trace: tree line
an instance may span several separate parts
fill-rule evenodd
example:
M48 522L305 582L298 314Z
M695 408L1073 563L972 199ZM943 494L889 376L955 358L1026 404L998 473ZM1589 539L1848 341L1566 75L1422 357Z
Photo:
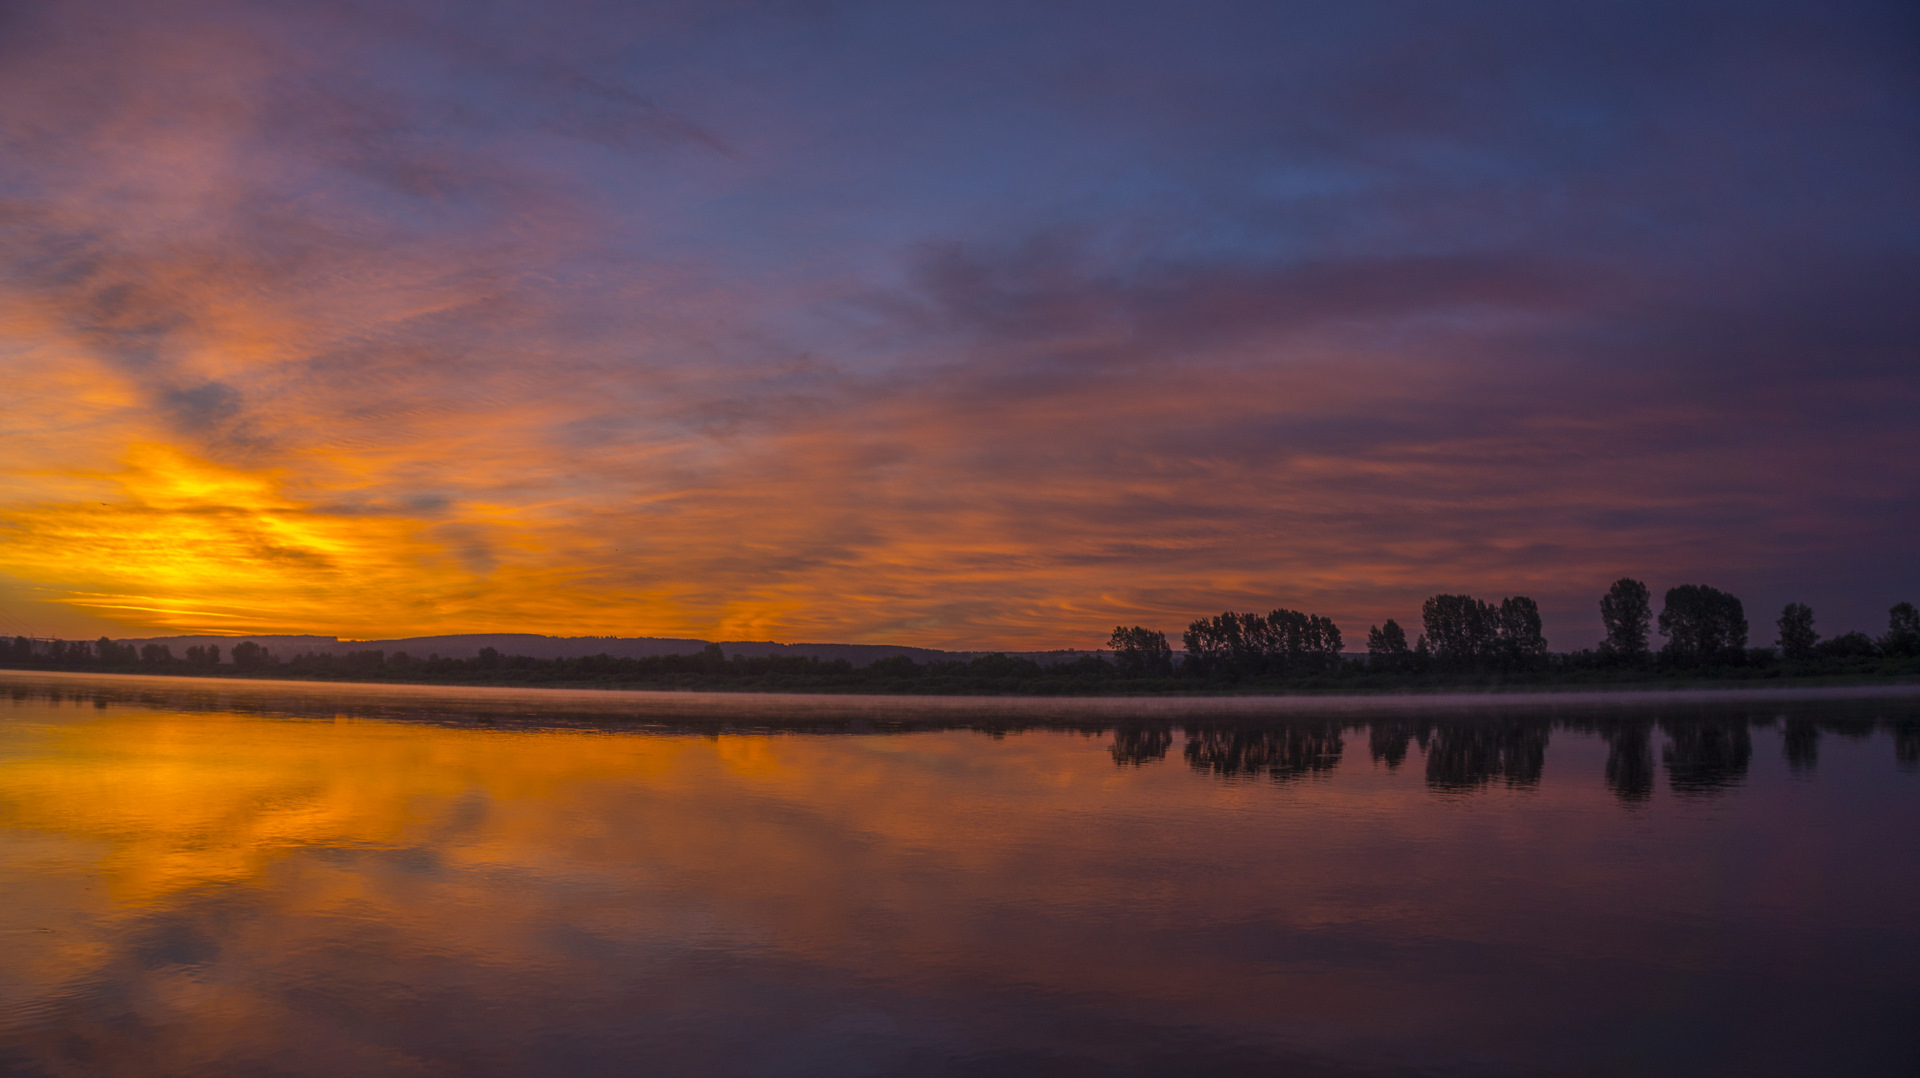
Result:
M342 654L306 652L282 658L254 641L189 647L177 657L167 645L0 638L0 665L24 668L468 684L578 685L783 691L1068 694L1124 692L1245 691L1266 686L1327 689L1508 682L1609 682L1664 677L1736 677L1920 675L1920 614L1906 601L1890 608L1888 632L1875 639L1857 631L1822 640L1806 604L1788 603L1777 620L1773 647L1748 647L1749 625L1739 598L1711 587L1690 584L1669 589L1656 619L1646 584L1623 577L1598 602L1607 637L1596 649L1551 653L1534 599L1520 595L1491 602L1460 594L1436 594L1422 603L1420 628L1413 642L1397 620L1367 628L1365 656L1347 654L1344 634L1330 617L1283 608L1261 614L1230 611L1192 621L1181 636L1182 651L1175 653L1165 633L1136 625L1115 627L1107 655L1048 665L1003 654L922 663L901 655L856 667L846 661L786 656L726 656L718 644L694 654L628 658L603 655L556 659L503 655L491 647L465 659L369 649ZM1654 629L1665 641L1654 649Z
M1815 629L1814 612L1804 603L1787 603L1776 623L1777 637L1772 647L1749 648L1749 627L1740 598L1704 584L1669 588L1656 620L1648 587L1642 581L1622 577L1598 601L1606 636L1598 648L1555 655L1548 648L1537 603L1528 596L1506 597L1495 603L1460 594L1436 594L1422 603L1422 633L1410 644L1406 630L1392 618L1367 630L1365 659L1348 658L1342 651L1342 632L1329 618L1282 608L1265 615L1230 612L1193 621L1182 635L1185 655L1176 657L1164 633L1141 626L1117 626L1108 641L1117 669L1136 677L1271 678L1323 673L1351 665L1374 673L1399 675L1608 670L1704 673L1775 667L1785 672L1821 672L1888 659L1896 669L1920 657L1920 613L1907 601L1890 607L1887 633L1877 639L1855 630L1823 641ZM1665 642L1656 652L1650 639L1655 625Z

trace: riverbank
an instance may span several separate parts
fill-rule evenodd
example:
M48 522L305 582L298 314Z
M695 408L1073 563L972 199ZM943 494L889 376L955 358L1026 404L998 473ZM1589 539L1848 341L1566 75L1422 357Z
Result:
M310 717L425 710L451 717L606 719L778 726L871 721L890 725L981 721L1084 722L1385 713L1687 707L1798 702L1905 701L1920 704L1920 680L1843 685L1758 684L1490 690L1465 688L1424 692L1042 695L719 692L595 687L466 685L44 671L0 670L0 692L162 704L220 710L272 702L271 711Z
M630 677L629 661L559 660L528 667L481 670L462 662L457 669L435 671L425 662L406 667L304 669L288 664L253 668L172 666L163 670L0 666L0 672L70 676L151 677L198 682L494 688L557 691L878 696L882 697L1235 698L1430 696L1661 692L1797 690L1896 685L1920 686L1920 665L1908 661L1890 669L1804 674L1780 665L1709 670L1612 670L1404 673L1373 671L1360 666L1293 678L1128 677L1095 659L1045 668L1024 660L990 659L940 667L903 664L889 671L802 660L773 663L722 663L711 669L662 670L649 677Z

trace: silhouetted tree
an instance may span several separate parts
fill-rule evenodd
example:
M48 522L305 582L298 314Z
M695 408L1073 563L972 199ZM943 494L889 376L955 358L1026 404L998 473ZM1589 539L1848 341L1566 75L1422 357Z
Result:
M1732 657L1732 653L1744 651L1748 636L1748 626L1741 601L1730 594L1702 585L1684 585L1667 590L1658 622L1660 632L1669 639L1662 653L1681 662L1697 663Z
M1493 653L1498 627L1498 612L1484 602L1465 595L1440 594L1430 597L1423 604L1422 611L1425 636L1438 660L1455 665L1471 664L1487 658Z
M1341 632L1329 618L1278 608L1264 617L1255 614L1226 612L1216 617L1193 621L1183 636L1189 663L1199 673L1224 673L1241 676L1269 673L1294 673L1324 670L1338 663L1343 644Z
M257 669L272 665L275 661L273 654L267 649L253 641L243 641L232 648L231 656L235 667L243 669Z
M1503 599L1498 610L1497 645L1501 657L1510 667L1521 668L1538 664L1547 655L1548 647L1542 631L1542 621L1536 602L1526 595Z
M1423 605L1422 612L1426 635L1438 659L1455 666L1476 666L1494 662L1517 667L1534 665L1548 653L1536 602L1524 596L1503 599L1498 607L1466 595L1440 595L1430 597Z
M1404 630L1394 619L1388 619L1383 626L1369 628L1367 641L1370 665L1387 669L1400 669L1406 666L1412 655Z
M1879 650L1871 638L1859 631L1851 631L1820 643L1815 650L1820 655L1828 658L1845 660L1850 659L1873 658L1879 654Z
M162 666L169 665L174 661L168 645L148 644L140 649L142 662L150 666Z
M476 662L481 670L492 670L499 667L501 659L500 653L494 648L489 646L480 648L476 657Z
M1276 609L1268 614L1267 620L1271 628L1275 654L1287 670L1324 670L1338 662L1343 646L1342 633L1329 618L1286 609Z
M1783 657L1790 660L1800 661L1811 658L1820 635L1814 630L1814 614L1810 607L1801 603L1789 603L1784 608L1777 622L1778 632L1777 644Z
M1137 626L1131 628L1116 626L1108 644L1114 655L1115 666L1124 674L1131 676L1160 676L1172 673L1171 650L1164 633Z
M1651 619L1650 593L1645 583L1629 578L1621 578L1613 583L1608 592L1600 601L1601 614L1607 637L1602 646L1602 651L1614 658L1627 661L1638 661L1648 655L1648 636Z
M1196 673L1209 674L1225 670L1231 663L1234 643L1241 633L1237 616L1231 613L1224 613L1218 617L1197 619L1191 623L1182 638L1187 658L1187 666Z
M1889 609L1889 631L1881 641L1881 648L1890 656L1920 656L1920 613L1911 602L1900 602Z
M130 666L139 662L139 654L136 645L119 645L107 637L103 636L94 643L94 656L101 665L110 666ZM85 648L85 643L78 647Z
M214 644L204 646L189 646L186 650L186 659L192 666L216 666L220 661L220 648Z

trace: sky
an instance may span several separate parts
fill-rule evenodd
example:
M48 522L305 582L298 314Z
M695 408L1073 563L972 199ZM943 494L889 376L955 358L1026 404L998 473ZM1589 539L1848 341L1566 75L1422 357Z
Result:
M1099 646L1119 622L1168 631L1220 610L1299 609L1334 617L1354 648L1385 617L1415 627L1426 595L1534 596L1556 650L1599 640L1598 596L1619 576L1734 591L1764 645L1782 603L1809 602L1823 633L1884 630L1889 605L1920 597L1920 16L1911 3L733 3L0 1L0 631L56 635L307 632L357 638L506 631L1022 648Z

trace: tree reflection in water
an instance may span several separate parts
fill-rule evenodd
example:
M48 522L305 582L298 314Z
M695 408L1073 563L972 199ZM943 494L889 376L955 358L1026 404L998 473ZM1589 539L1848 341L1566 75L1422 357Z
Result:
M1630 720L1602 727L1599 732L1610 748L1605 767L1605 783L1622 801L1632 803L1650 801L1655 787L1655 768L1651 746L1652 723L1648 721Z
M1817 723L1807 719L1788 719L1783 726L1783 748L1784 756L1791 769L1797 772L1810 772L1818 762L1818 744L1821 732Z
M1453 793L1479 791L1500 782L1510 788L1530 788L1540 784L1551 731L1560 727L1599 738L1607 747L1603 784L1624 804L1651 802L1659 779L1654 750L1656 730L1666 736L1660 755L1672 792L1687 797L1717 796L1743 784L1752 758L1751 729L1779 726L1785 759L1796 773L1809 773L1818 763L1818 744L1824 733L1862 740L1885 730L1903 769L1920 768L1920 717L1830 714L1816 717L1707 711L1597 719L1531 715L1480 715L1443 718L1376 718L1370 721L1315 721L1286 717L1199 721L1182 724L1185 757L1194 770L1227 778L1265 775L1281 781L1335 769L1341 759L1344 730L1365 731L1371 761L1396 771L1417 747L1426 760L1426 782L1433 790ZM1116 766L1136 766L1166 759L1175 734L1173 723L1113 727L1109 750Z
M1913 769L1920 768L1920 719L1907 718L1888 721L1894 740L1896 759L1903 769Z
M1114 730L1110 753L1116 765L1137 767L1144 764L1164 760L1172 742L1172 731L1169 725L1138 727L1121 727Z
M1662 719L1660 725L1671 741L1663 753L1671 787L1677 795L1708 795L1724 791L1744 781L1752 753L1747 717Z
M1424 721L1378 720L1369 725L1369 750L1374 761L1385 763L1389 770L1397 769L1404 761L1411 742L1417 741L1423 753L1427 751L1432 723Z
M1500 783L1514 789L1539 785L1550 733L1557 727L1597 737L1607 745L1604 785L1624 803L1647 803L1657 787L1653 745L1655 729L1666 736L1660 755L1672 793L1690 798L1725 794L1745 782L1752 757L1751 729L1778 728L1784 759L1792 771L1805 775L1817 768L1822 735L1862 740L1884 731L1902 770L1920 769L1920 707L1911 702L1877 703L1834 701L1758 710L1746 702L1696 706L1662 713L1648 707L1532 713L1500 710L1337 719L1284 714L1089 720L1066 710L1054 715L1004 712L969 719L916 711L905 701L896 712L814 710L817 714L757 720L705 705L724 721L684 721L676 714L624 715L582 705L583 695L545 697L541 689L493 703L446 694L356 696L336 690L290 691L269 684L253 691L270 694L255 700L248 685L185 686L91 681L75 684L16 682L0 690L0 700L98 710L131 705L162 711L266 713L291 718L333 719L344 714L385 721L494 727L497 723L530 723L542 728L623 728L638 733L786 730L846 734L965 728L999 739L1040 727L1112 732L1109 752L1116 767L1137 767L1167 759L1177 732L1185 734L1183 754L1195 771L1227 778L1265 775L1278 781L1334 771L1342 757L1344 730L1365 731L1371 760L1394 772L1417 746L1426 759L1425 782L1437 792L1471 792Z
M1224 776L1257 776L1263 774L1281 782L1316 772L1329 772L1337 766L1343 747L1339 722L1292 723L1254 728L1243 724L1191 726L1186 729L1185 757L1194 769Z
M1427 781L1433 788L1452 791L1476 790L1502 778L1509 787L1535 786L1540 781L1551 724L1547 718L1492 717L1436 724L1431 747L1427 751Z

